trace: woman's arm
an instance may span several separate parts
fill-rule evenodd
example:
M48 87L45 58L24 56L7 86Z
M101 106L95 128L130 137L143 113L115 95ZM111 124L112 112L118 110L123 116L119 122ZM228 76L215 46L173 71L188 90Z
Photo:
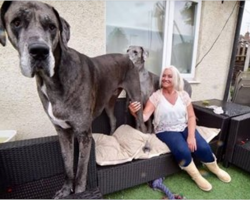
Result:
M190 152L194 152L197 148L197 146L195 136L196 120L196 119L195 115L194 110L191 102L187 107L188 123L188 136L187 141L189 148L192 151Z
M143 119L145 123L150 117L154 111L155 109L155 107L150 100L148 100L145 107L143 111ZM129 107L131 114L135 117L137 117L136 114L137 111L141 109L141 105L140 102L133 102L131 103L130 103Z

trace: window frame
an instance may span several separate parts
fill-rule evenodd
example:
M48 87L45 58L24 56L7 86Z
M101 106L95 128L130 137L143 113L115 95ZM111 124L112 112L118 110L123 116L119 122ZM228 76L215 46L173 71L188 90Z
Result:
M174 14L175 4L176 0L172 1L166 1L165 16L164 30L164 34L162 58L162 65L160 71L166 66L167 66L171 65L172 47L173 26L174 18ZM191 69L191 73L183 74L181 74L183 78L184 78L189 81L191 81L195 79L195 70L197 55L199 34L200 24L201 12L202 0L191 0L189 1L197 3L197 7L195 21L195 31L193 47L192 60ZM106 39L105 44L107 44L107 40ZM182 1L186 1L184 0L179 0ZM107 8L106 11L107 13ZM107 21L106 24L107 26ZM106 35L106 30L105 33Z
M163 56L162 67L171 65L172 47L173 24L175 2L176 1L167 1L166 3L166 7L165 14L166 12L165 19L164 40L163 52ZM199 31L200 25L201 11L201 7L202 1L200 0L189 0L196 3L197 3L196 17L195 20L195 32L193 49L192 60L191 69L191 73L185 74L181 74L184 79L188 80L194 80L195 76L195 69L197 54L198 47Z

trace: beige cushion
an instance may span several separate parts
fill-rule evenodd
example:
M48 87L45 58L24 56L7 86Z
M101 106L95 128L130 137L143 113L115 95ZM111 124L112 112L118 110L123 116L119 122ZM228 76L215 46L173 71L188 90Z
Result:
M157 138L155 134L148 134L148 140L147 138L148 143L151 148L151 150L147 152L144 152L143 149L139 149L141 150L135 155L134 159L146 159L161 155L162 154L170 152L170 151L167 145Z
M96 151L96 163L102 166L107 165L114 165L123 163L131 161L134 159L146 159L166 153L170 152L169 148L161 141L157 138L155 134L145 134L135 129L128 125L121 125L114 133L111 137L107 135L99 133L94 133L93 137L95 141ZM219 133L220 129L209 128L200 126L196 128L201 134L208 143L213 138ZM147 152L143 152L143 148L147 142L151 148L151 151Z
M118 142L115 137L109 136L102 134L93 134L93 137L95 141L96 150L95 148L96 154L96 158L97 164L102 165L113 165L128 162L132 160L132 157L124 150L123 150Z
M208 143L215 137L219 134L220 130L221 129L214 128L210 128L202 126L196 126L196 128L200 134Z
M96 149L96 160L99 165L111 165L124 163L132 160L136 155L143 147L145 144L148 137L147 135L133 128L128 125L123 125L117 128L117 129L112 136L108 136L103 134L93 134L93 137L95 141Z

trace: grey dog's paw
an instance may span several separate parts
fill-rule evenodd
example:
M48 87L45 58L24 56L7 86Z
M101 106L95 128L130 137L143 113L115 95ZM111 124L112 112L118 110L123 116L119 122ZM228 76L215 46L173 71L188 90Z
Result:
M145 146L143 148L143 152L146 153L151 151L151 149L150 145L148 141L146 141Z
M65 186L64 186L58 191L57 191L53 198L56 199L62 199L67 196L71 194L72 190L71 187Z

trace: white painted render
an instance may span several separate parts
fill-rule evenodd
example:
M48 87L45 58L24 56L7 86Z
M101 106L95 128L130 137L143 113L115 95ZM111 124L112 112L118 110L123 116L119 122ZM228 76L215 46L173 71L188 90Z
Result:
M224 1L223 5L220 1L203 1L202 5L198 47L197 64L208 51L207 55L196 69L196 73L194 83L192 83L193 93L192 100L201 100L214 98L223 99L224 92L231 56L238 11L237 5L233 13L229 18L236 1ZM35 79L27 78L21 75L19 64L18 54L8 40L6 47L0 46L0 130L17 130L16 140L41 137L57 134L54 127L45 113L37 93ZM69 46L89 56L97 56L105 53L105 1L46 1L56 8L62 17L68 21L71 27L71 38L69 42ZM223 31L222 30L227 20L228 21ZM2 1L0 1L0 6L2 5Z

